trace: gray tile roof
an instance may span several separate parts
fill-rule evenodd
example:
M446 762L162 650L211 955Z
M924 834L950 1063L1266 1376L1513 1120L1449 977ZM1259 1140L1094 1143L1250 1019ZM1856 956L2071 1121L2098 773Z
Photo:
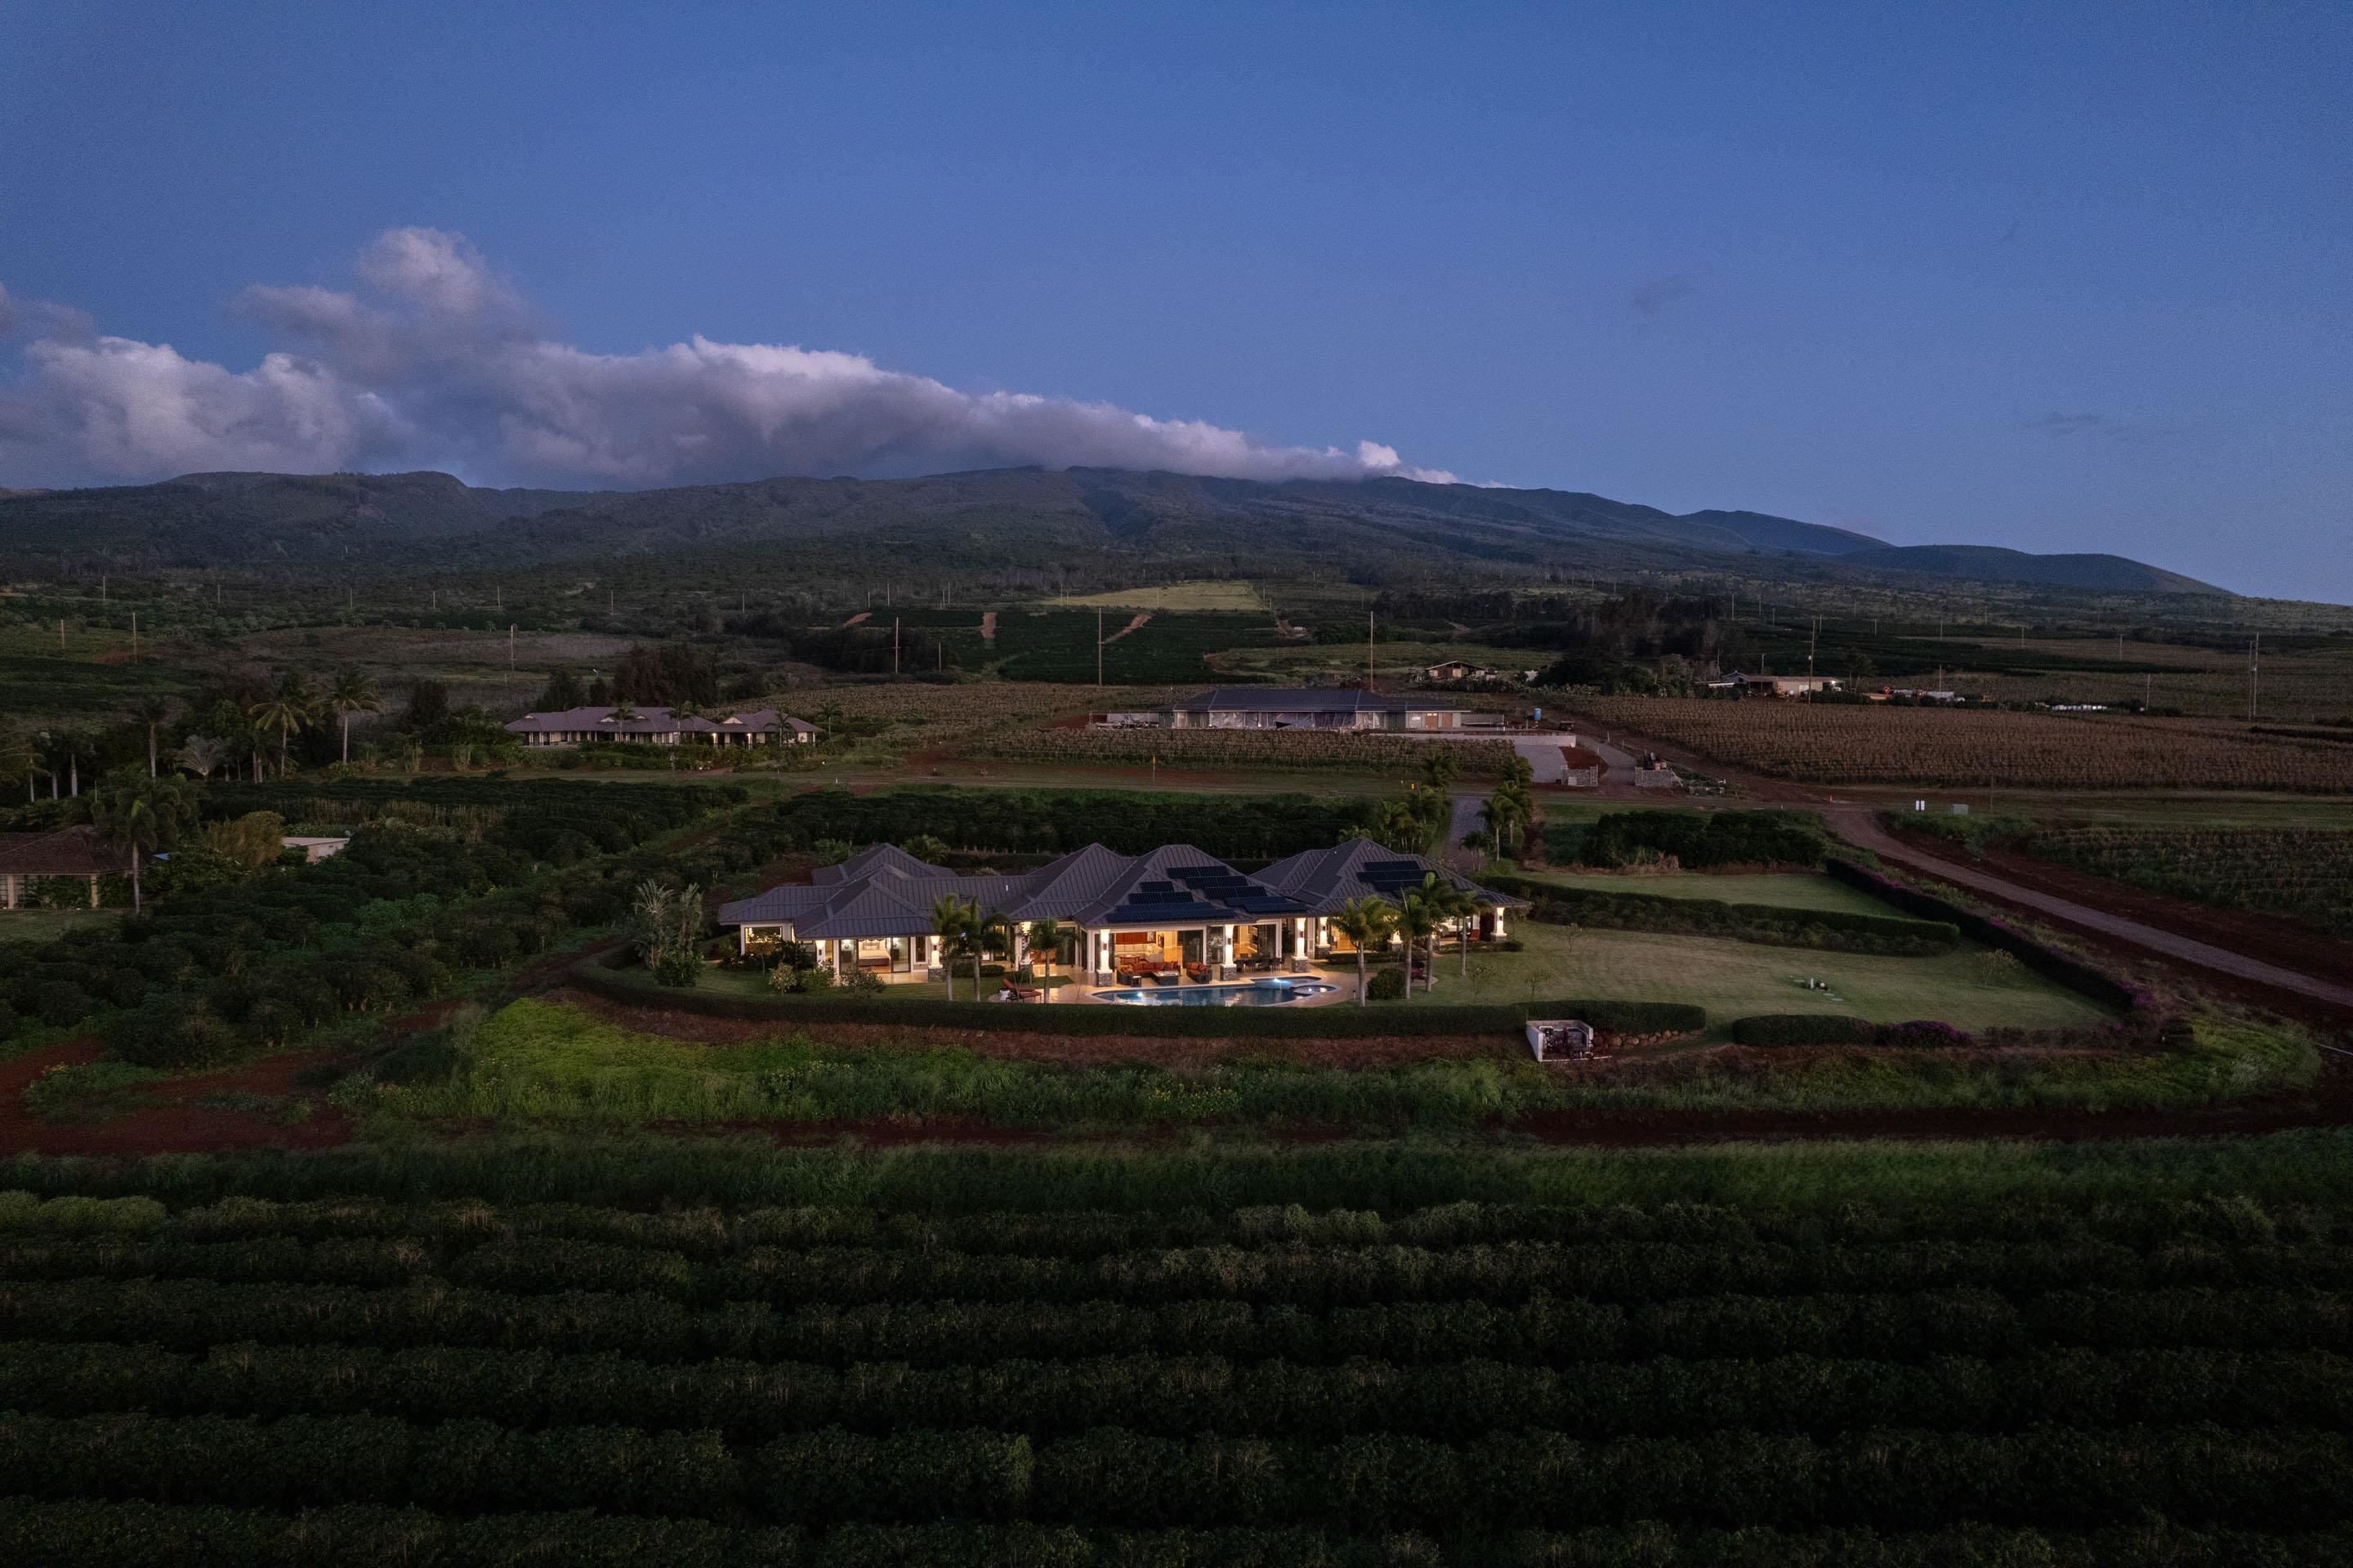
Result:
M1461 875L1422 856L1386 849L1367 838L1356 837L1329 848L1303 852L1261 870L1257 878L1280 893L1308 905L1319 915L1334 913L1351 899L1371 895L1394 899L1400 890L1419 885L1429 873L1489 906L1525 908L1527 902L1482 888Z
M1433 871L1489 904L1519 906L1523 902L1489 892L1419 857L1398 855L1360 838L1335 848L1294 856L1255 876L1245 875L1191 845L1169 845L1132 857L1093 843L1020 876L962 876L919 861L891 845L870 846L839 866L821 868L811 884L781 885L721 907L720 925L790 924L802 940L918 935L931 931L934 901L952 895L1019 924L1050 918L1087 927L1244 924L1335 912L1351 898L1419 884L1425 871Z

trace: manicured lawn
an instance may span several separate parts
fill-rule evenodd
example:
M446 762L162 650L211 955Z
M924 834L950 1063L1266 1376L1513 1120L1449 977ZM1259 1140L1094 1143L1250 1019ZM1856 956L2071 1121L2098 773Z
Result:
M46 942L80 927L116 922L128 913L128 909L115 908L89 909L86 906L68 908L22 908L0 912L0 941L23 941Z
M1456 978L1460 958L1450 951L1440 956L1435 994L1416 992L1411 1006L1582 997L1696 1003L1706 1008L1715 1024L1759 1012L1845 1012L1884 1022L1933 1018L1971 1030L1998 1026L2044 1027L2105 1022L2111 1016L2087 1000L2049 983L2004 955L1971 944L1943 957L1923 959L1862 956L1694 937L1610 931L1581 931L1525 922L1516 928L1526 951L1472 958L1469 985ZM1810 991L1799 982L1810 977L1827 982L1831 992Z
M1697 873L1647 875L1616 875L1552 872L1527 872L1529 879L1560 886L1606 893L1634 894L1660 897L1715 900L1810 910L1899 916L1903 912L1828 876L1805 874L1775 874L1724 875Z
M767 989L765 972L705 968L697 989L715 994L754 997L789 1002L793 997L778 995ZM881 996L890 1001L928 1000L949 1001L947 985L927 981L900 981L888 983ZM973 1001L973 982L968 969L955 975L955 1001ZM997 977L984 977L981 994L985 998L994 992L1001 982ZM1066 979L1066 971L1058 969L1055 976L1067 986L1075 983ZM842 997L849 993L839 990L819 994ZM648 990L660 990L648 981Z

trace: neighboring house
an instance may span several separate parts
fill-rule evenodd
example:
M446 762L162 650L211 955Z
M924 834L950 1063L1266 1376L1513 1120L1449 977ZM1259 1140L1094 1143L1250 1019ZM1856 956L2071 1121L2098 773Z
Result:
M100 847L94 828L85 824L42 832L0 833L0 910L34 906L33 884L39 879L71 878L87 884L89 906L99 906L99 878L129 872L127 854L119 854Z
M1382 695L1357 688L1230 687L1215 689L1176 703L1163 711L1164 723L1170 728L1436 730L1460 728L1465 711L1420 700Z
M1464 662L1453 661L1427 667L1421 673L1423 681L1435 684L1461 682L1472 678L1473 668Z
M1735 674L1709 683L1710 690L1734 691L1744 696L1787 698L1810 695L1816 693L1841 689L1842 683L1837 678L1816 675Z
M965 875L915 859L890 844L869 847L839 865L820 868L808 885L786 885L722 906L717 923L735 928L740 952L763 953L787 940L812 944L820 966L837 971L865 970L885 979L921 980L947 962L932 925L934 900L954 896L1003 919L1016 933L1016 965L1028 962L1028 929L1036 920L1053 919L1070 935L1079 969L1106 985L1153 974L1192 980L1231 978L1243 969L1300 964L1347 949L1328 921L1350 899L1374 894L1393 900L1431 871L1480 901L1476 935L1499 940L1507 912L1525 903L1483 889L1419 856L1398 854L1362 838L1282 861L1251 877L1188 845L1172 845L1131 857L1093 844L1015 877Z
M628 742L672 746L707 742L712 745L804 744L815 740L817 726L767 709L712 718L695 716L677 717L670 706L585 706L553 713L527 715L502 726L534 747L576 746L587 742Z
M1576 744L1572 736L1571 743L1561 747L1564 769L1559 782L1572 788L1598 788L1608 764L1599 754Z
M332 857L349 844L349 835L338 836L290 835L281 837L281 848L303 850L306 863L314 864Z

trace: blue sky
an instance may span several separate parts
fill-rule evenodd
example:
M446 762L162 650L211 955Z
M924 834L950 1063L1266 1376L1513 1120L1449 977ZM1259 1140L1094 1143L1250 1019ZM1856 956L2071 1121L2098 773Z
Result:
M15 335L0 351L0 485L140 478L190 466L448 466L477 481L602 484L801 471L902 471L980 461L1131 461L1252 472L1418 471L1591 491L1681 510L1744 506L1921 541L2122 552L2247 591L2353 601L2353 10L2342 5L2164 6L360 6L79 4L0 13L0 279ZM731 348L765 344L863 357L780 358Z

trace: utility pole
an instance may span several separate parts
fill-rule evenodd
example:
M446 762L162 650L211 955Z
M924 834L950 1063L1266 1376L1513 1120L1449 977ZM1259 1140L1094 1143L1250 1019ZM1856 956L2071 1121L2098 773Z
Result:
M895 678L900 673L901 660L901 620L894 617L893 625L893 662L892 673Z
M1366 689L1369 694L1373 690L1375 678L1374 670L1374 612L1368 609L1367 620L1367 681Z
M516 627L514 623L511 623L510 630L510 668L511 673L514 671L516 664Z
M1099 691L1103 685L1103 609L1098 606L1098 679L1097 683Z
M2251 722L2257 718L2259 705L2260 631L2253 635L2251 643L2249 675L2249 718Z
M132 659L134 663L138 661L138 635L136 609L131 612Z
M1811 618L1809 643L1809 664L1808 674L1810 678L1814 675L1820 619L1818 615Z

